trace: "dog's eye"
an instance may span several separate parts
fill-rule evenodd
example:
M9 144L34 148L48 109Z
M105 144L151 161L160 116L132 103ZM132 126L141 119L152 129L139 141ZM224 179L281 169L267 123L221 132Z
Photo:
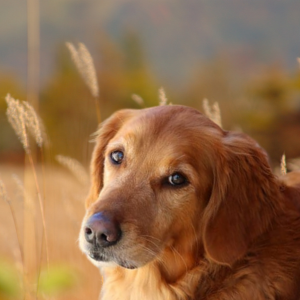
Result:
M168 181L171 185L175 186L179 186L184 184L187 183L187 179L182 175L179 173L175 173L173 174L168 177Z
M116 151L112 152L110 156L113 163L117 164L121 164L122 162L124 157L124 153L121 151Z

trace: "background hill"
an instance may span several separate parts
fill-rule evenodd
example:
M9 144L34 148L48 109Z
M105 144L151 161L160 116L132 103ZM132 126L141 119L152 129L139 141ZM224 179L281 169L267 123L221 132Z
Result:
M133 32L138 36L145 51L151 67L160 80L165 80L175 87L188 81L196 65L201 66L206 60L219 56L225 56L232 61L237 69L242 68L245 75L256 68L258 64L266 64L277 62L289 68L295 68L295 58L299 56L300 42L300 2L296 0L275 1L265 0L242 1L236 0L221 1L217 0L190 0L186 1L172 0L151 1L127 0L94 1L89 0L54 0L50 1L40 1L41 41L41 76L45 80L53 70L55 54L59 44L69 40L77 40L86 43L96 59L101 55L97 46L104 33L117 43L121 43L124 36L129 32ZM0 37L0 69L16 73L25 83L26 71L26 1L20 0L0 0L0 18L1 22Z

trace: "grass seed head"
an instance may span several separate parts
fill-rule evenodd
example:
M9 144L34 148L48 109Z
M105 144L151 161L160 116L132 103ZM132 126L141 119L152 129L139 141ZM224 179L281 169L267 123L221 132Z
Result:
M159 105L162 106L167 105L168 100L166 96L165 90L164 90L162 86L159 90Z
M8 120L22 144L25 151L28 155L30 153L30 149L28 139L26 128L25 114L25 110L23 105L18 101L20 100L16 100L8 94L7 95L5 99L7 103L7 109L6 113Z
M26 126L35 139L35 140L37 144L40 148L42 147L44 142L46 139L46 135L43 123L37 114L34 109L28 102L24 101L23 105L25 109L25 122Z
M281 163L280 165L281 169L281 173L282 175L286 175L287 173L286 157L285 154L283 154L281 159Z
M82 78L86 84L94 98L98 98L99 94L99 89L97 79L96 72L94 64L92 57L87 48L83 43L79 43L78 45L78 49L71 43L67 42L66 45L68 48L71 54L72 59L75 64L76 67Z
M146 105L145 104L144 101L142 97L136 94L132 94L131 98L140 106L142 107Z
M206 116L208 117L214 122L222 128L221 114L219 105L216 101L212 106L209 105L209 101L206 99L204 99L203 102L203 108Z

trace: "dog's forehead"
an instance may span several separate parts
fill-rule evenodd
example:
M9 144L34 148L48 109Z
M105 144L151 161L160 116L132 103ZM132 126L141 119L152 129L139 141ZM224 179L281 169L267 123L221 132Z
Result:
M183 139L187 133L189 127L196 126L197 121L194 115L187 117L187 112L176 109L174 111L173 107L162 108L158 107L159 108L153 108L141 110L123 124L123 125L115 135L113 140L122 142L125 141L132 144L139 144L138 147L151 146L151 149L158 141L161 145L162 139L164 145L167 145L166 141L171 139L173 140ZM190 119L194 117L195 119L193 126L192 124Z
M205 127L210 128L215 128L217 125L212 122L205 116L196 110L185 106L161 106L141 110L135 114L124 124L120 130L119 135L136 135L146 136L151 135L154 137L177 135L191 131L195 132L196 128L200 129Z
M203 145L208 136L218 135L222 130L205 116L196 110L182 106L165 106L141 110L131 118L126 121L110 142L114 146L108 148L117 148L119 144L121 148L125 148L127 153L131 152L134 155L144 153L142 154L155 160L152 156L167 157L174 162L176 157L196 158L194 156L200 154L199 150Z

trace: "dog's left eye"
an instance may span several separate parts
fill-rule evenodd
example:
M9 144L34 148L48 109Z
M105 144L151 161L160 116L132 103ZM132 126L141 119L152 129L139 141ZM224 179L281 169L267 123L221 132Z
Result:
M179 173L175 173L173 174L168 177L168 181L171 185L175 186L179 186L184 184L187 183L187 179L181 174Z
M111 159L114 164L121 164L123 160L124 156L124 153L121 151L115 151L110 154Z

